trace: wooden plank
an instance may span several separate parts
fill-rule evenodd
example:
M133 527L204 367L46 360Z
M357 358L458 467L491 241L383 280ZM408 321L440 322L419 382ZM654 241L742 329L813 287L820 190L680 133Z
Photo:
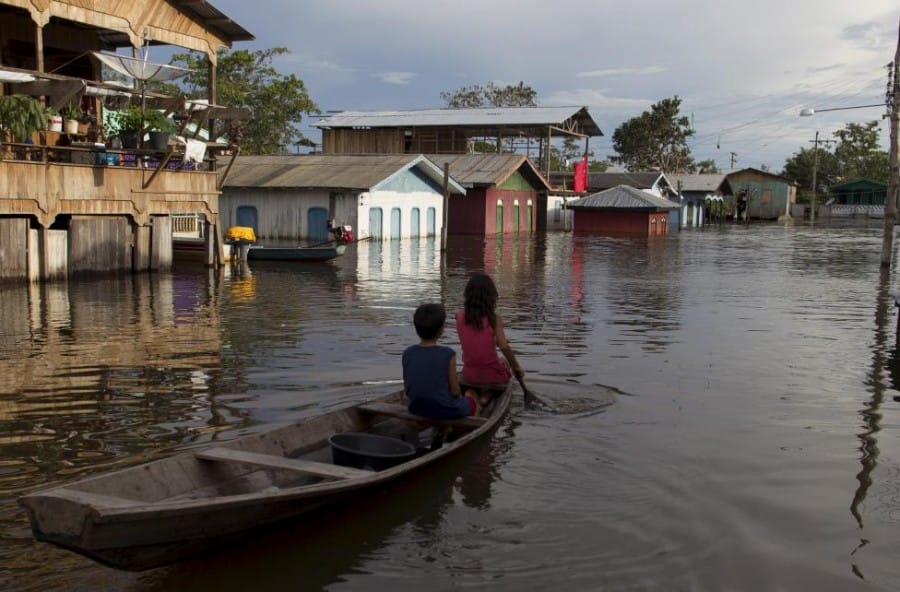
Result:
M390 416L411 421L424 422L432 424L458 427L475 428L479 427L487 421L487 418L481 417L465 417L450 419L437 419L420 416L411 413L402 405L379 402L373 402L364 404L357 407L361 412L373 414Z
M114 496L83 491L70 488L59 488L52 492L53 497L61 498L91 507L127 507L144 504L145 502Z
M312 475L342 479L358 478L371 476L374 472L342 466L285 457L218 447L196 452L195 457L203 460L231 462L238 462L268 468L295 471Z

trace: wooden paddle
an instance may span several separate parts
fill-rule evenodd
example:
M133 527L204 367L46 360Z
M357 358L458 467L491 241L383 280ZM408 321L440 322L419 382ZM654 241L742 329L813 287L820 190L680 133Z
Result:
M523 377L516 374L516 378L522 388L524 405L527 408L535 409L548 412L555 412L556 410L551 406L542 400L526 387Z

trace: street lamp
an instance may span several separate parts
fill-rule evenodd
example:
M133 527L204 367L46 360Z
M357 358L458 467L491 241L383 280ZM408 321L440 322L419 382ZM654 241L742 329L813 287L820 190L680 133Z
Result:
M800 111L799 115L803 117L813 116L817 113L843 110L885 106L884 102L883 103L875 104L843 107L820 109L817 110L813 108L805 108Z

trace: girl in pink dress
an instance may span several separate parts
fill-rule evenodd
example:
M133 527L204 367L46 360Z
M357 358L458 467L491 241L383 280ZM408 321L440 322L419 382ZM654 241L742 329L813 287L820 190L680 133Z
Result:
M501 318L495 311L498 295L495 284L487 274L475 274L469 279L464 292L464 308L458 311L456 317L457 331L462 351L463 368L462 373L463 382L470 385L505 385L514 373L519 379L525 374L518 363L505 335ZM498 348L505 358L505 362L497 353Z

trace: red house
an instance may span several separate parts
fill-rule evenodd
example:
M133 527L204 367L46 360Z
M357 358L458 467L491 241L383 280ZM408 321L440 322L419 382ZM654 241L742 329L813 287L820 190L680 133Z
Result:
M442 168L447 163L450 176L466 189L465 196L451 195L449 199L447 228L450 235L473 235L486 236L516 233L529 233L544 228L546 221L548 183L525 155L509 153L489 154L466 154L428 155L430 160Z
M620 185L610 189L589 195L569 203L567 207L574 210L574 231L651 236L667 234L668 210L679 208L678 204L632 187Z

